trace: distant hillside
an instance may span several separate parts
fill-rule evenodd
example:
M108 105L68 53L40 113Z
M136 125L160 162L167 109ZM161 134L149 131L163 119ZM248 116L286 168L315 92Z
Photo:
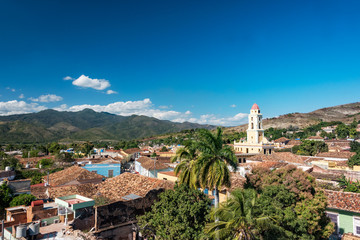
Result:
M296 126L300 128L306 127L310 125L316 124L322 121L328 122L333 121L341 121L345 123L349 123L353 121L353 119L360 120L360 102L356 102L358 103L353 103L324 108L316 110L312 112L306 113L292 113L279 116L280 117L265 119L263 121L263 126L265 130L271 127L276 128L287 128L291 126ZM247 124L246 124L235 127L226 128L226 132L237 131L243 131L247 129Z
M187 129L204 128L210 129L215 127L208 125L202 125L188 122L180 123L175 123L170 121L157 119L150 117L133 115L131 116L121 116L103 112L99 113L90 109L86 109L78 112L61 112L53 110L46 110L36 113L13 115L0 117L0 143L17 143L46 142L64 140L70 141L73 140L90 141L103 140L128 140L147 137L167 133L176 132Z

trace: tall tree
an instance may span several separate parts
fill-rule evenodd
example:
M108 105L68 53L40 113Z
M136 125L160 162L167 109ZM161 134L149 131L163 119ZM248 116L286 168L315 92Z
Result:
M208 219L208 215L210 211L210 199L203 193L196 189L192 189L185 185L177 186L172 190L167 190L163 193L160 194L160 200L155 203L152 207L152 210L148 212L144 215L138 218L138 222L141 234L149 239L149 238L158 239L170 239L174 240L179 239L202 239L203 230Z
M196 172L196 156L197 158L196 144L192 141L187 141L184 146L185 147L180 148L176 151L176 155L170 160L173 162L178 162L178 164L175 168L174 171L177 176L178 176L179 182L181 184L185 184L190 187L195 188L198 186L198 182Z
M223 145L222 133L222 129L218 127L215 134L208 130L204 129L199 130L198 135L198 140L196 143L197 150L200 152L196 160L196 166L195 170L197 174L200 186L205 189L206 188L214 190L215 202L215 207L217 208L219 204L219 188L223 186L227 187L231 186L229 165L235 171L237 167L237 160L233 150L227 145Z
M263 234L260 234L268 229L277 229L277 225L273 224L273 220L271 217L263 215L258 205L259 196L254 189L247 189L245 190L235 190L232 192L230 197L226 202L222 203L220 207L212 211L212 217L216 217L220 220L218 221L206 224L205 232L209 234L212 237L218 237L221 239L248 240L253 239L257 239Z

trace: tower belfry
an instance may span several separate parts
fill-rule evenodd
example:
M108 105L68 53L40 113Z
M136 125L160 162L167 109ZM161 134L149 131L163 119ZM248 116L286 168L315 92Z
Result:
M249 143L253 143L258 144L263 142L264 136L264 131L262 127L262 115L260 111L259 107L255 102L251 109L248 118L249 118L249 122L247 132L247 142Z

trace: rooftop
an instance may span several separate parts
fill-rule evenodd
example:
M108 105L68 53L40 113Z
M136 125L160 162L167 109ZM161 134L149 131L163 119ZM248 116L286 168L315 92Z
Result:
M98 194L103 196L111 200L116 201L123 200L126 195L133 194L142 197L144 197L150 190L155 189L163 188L168 189L172 189L175 184L169 181L161 180L153 178L146 177L138 174L126 173L122 174L117 176L106 180L105 182L98 184Z
M329 208L342 210L360 213L360 193L344 192L337 191L325 190L324 192L327 197L328 207Z
M259 106L255 103L254 103L251 109L252 110L260 110Z
M348 159L357 153L351 152L323 152L318 154L317 153L316 157L320 157L335 158L344 158Z
M101 179L105 177L103 176L89 171L83 168L77 166L73 166L63 170L49 175L50 182L50 186L59 186L64 185L72 181L76 180L77 181L84 180ZM45 177L45 180L47 180L47 177Z

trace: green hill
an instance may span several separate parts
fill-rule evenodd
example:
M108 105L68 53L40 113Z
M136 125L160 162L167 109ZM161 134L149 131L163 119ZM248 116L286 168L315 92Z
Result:
M129 140L167 133L176 132L186 129L205 128L211 129L215 126L203 125L187 122L181 123L177 123L165 120L161 120L151 117L134 115L130 116L121 116L103 112L99 113L90 109L86 109L78 112L61 112L53 110L46 110L36 113L12 115L0 117L0 143L20 143L43 142L66 140L79 140L86 141L109 140Z

